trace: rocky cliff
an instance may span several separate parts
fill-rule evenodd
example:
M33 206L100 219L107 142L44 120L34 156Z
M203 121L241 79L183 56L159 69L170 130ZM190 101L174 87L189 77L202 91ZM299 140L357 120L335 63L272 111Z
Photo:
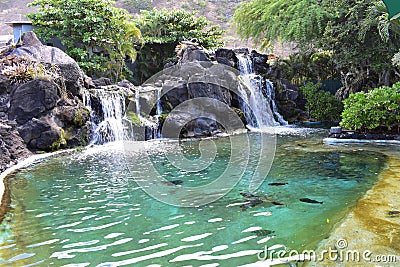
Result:
M0 131L1 135L0 140L1 153L0 172L10 164L15 163L17 159L30 155L32 151L52 151L62 148L84 145L88 142L88 132L90 128L86 125L90 115L88 110L79 99L80 92L85 86L85 79L88 80L75 61L59 49L42 45L32 32L23 35L23 46L13 49L3 50L0 62L1 67L0 80L0 114L1 124Z

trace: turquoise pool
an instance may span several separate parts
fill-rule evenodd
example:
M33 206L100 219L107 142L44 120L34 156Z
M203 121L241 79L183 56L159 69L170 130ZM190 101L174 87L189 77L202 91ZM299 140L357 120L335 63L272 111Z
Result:
M164 141L148 142L144 151L129 153L115 145L110 144L46 160L23 169L8 179L11 204L1 225L0 264L7 266L243 266L258 262L257 254L267 246L283 245L287 248L296 250L315 249L320 241L328 236L335 223L342 219L356 202L376 181L378 175L385 166L385 157L381 154L364 150L351 151L336 149L326 150L314 149L323 146L320 141L325 132L318 132L287 136L278 135L275 155L271 169L261 186L253 193L253 197L245 197L242 193L248 193L249 183L258 162L252 155L259 150L261 134L250 134L250 157L242 177L226 195L214 202L198 207L181 207L169 205L155 199L143 191L137 180L147 176L148 162L143 155L149 158L154 168L165 179L174 182L162 184L170 189L168 194L178 194L183 187L194 187L211 183L224 172L230 157L230 138L213 139L216 150L214 159L207 168L197 171L181 171L171 163L169 157L180 148L188 160L195 160L200 156L198 140L179 142ZM303 197L323 203L301 202ZM246 205L251 199L253 204Z

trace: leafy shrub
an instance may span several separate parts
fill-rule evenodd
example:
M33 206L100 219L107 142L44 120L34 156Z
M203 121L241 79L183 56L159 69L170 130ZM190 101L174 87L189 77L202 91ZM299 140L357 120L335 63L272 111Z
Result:
M340 115L343 109L343 104L338 100L331 94L320 89L322 83L314 84L309 82L300 88L302 93L304 97L307 102L305 106L308 112L310 118L313 118L320 121L334 121L340 119Z
M348 95L350 96L344 102L344 110L342 114L342 119L341 126L353 130L359 130L363 132L391 131L396 130L399 134L400 120L400 82L395 84L391 87L385 86L378 88L376 88L366 93L362 92Z

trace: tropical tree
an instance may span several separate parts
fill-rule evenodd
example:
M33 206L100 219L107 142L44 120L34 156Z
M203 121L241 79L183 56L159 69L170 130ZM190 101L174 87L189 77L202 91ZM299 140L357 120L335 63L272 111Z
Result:
M372 0L363 1L343 0L336 0L337 6L330 6L331 13L339 7L341 13L336 19L329 22L322 37L319 41L319 46L323 49L333 51L335 60L336 68L341 72L341 79L344 87L338 91L338 96L342 98L346 97L351 93L357 92L363 90L367 90L384 85L390 85L396 82L395 69L391 63L392 56L399 50L400 44L400 37L397 26L389 21L387 11L380 1Z
M138 55L138 59L135 65L136 82L141 83L162 69L167 62L174 60L176 46L182 41L187 40L195 42L207 49L217 48L223 45L221 38L224 31L220 29L218 25L213 25L204 16L196 17L195 13L188 12L183 10L177 10L169 11L165 9L160 10L155 9L148 11L144 9L135 21L136 25L143 34L144 44Z
M131 18L127 11L125 10L112 7L114 2L107 0L72 0L68 1L48 0L36 0L28 5L40 7L37 11L28 15L28 17L36 26L35 31L42 39L47 40L54 38L58 38L66 48L66 52L75 59L84 71L91 76L108 76L114 80L118 80L126 69L125 62L126 58L133 60L136 58L136 52L135 45L139 44L141 39L141 34L138 28L132 23Z
M290 42L294 41L301 45L309 45L316 39L320 37L323 33L327 22L336 15L327 11L325 4L317 0L254 0L249 2L243 2L234 15L234 21L238 32L244 39L252 39L255 43L263 48L269 47L272 41L286 41Z
M265 47L272 41L289 41L297 43L302 51L309 53L310 48L319 51L326 51L332 54L334 72L339 73L344 86L336 95L341 98L347 97L349 93L365 90L383 85L390 85L398 79L395 75L397 71L391 63L392 56L399 51L400 43L399 24L389 20L387 12L381 0L367 0L363 1L351 0L254 0L243 4L236 12L234 18L239 32L243 38L252 38L257 43Z

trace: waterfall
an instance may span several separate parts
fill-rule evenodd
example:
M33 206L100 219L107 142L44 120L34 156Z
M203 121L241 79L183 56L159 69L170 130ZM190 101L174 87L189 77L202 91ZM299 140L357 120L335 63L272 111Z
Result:
M139 90L135 90L135 100L136 110L136 114L139 118L141 117L140 112L140 95Z
M156 91L155 89L156 108L156 112L155 116L146 118L147 117L142 116L141 112L140 99L140 90L135 90L136 115L137 115L141 122L141 125L145 127L145 139L147 140L152 139L156 139L161 138L161 132L159 128L159 117L162 113L162 107L160 97L161 93L161 89L157 89Z
M239 70L241 74L239 77L246 86L246 87L249 92L248 94L240 83L238 90L243 101L249 105L247 106L243 103L241 108L245 115L250 127L258 128L282 125L286 125L288 124L278 112L274 98L274 91L273 84L268 80L266 80L261 76L254 73L252 61L249 55L247 54L237 54ZM276 122L274 116L275 116L277 120Z
M120 92L102 88L92 90L88 91L87 90L82 93L84 105L90 110L93 134L91 144L103 144L108 142L128 140L132 138L132 134L131 125L125 117L126 106L125 108L125 96Z
M160 126L159 118L162 114L163 110L162 111L161 98L161 88L156 90L156 114L155 116L157 120L157 127L155 135L157 139L162 138Z
M268 80L266 80L265 83L265 89L266 95L271 105L272 113L273 111L274 116L279 123L279 124L284 126L288 125L288 123L279 112L275 101L275 91L274 86L272 82Z

